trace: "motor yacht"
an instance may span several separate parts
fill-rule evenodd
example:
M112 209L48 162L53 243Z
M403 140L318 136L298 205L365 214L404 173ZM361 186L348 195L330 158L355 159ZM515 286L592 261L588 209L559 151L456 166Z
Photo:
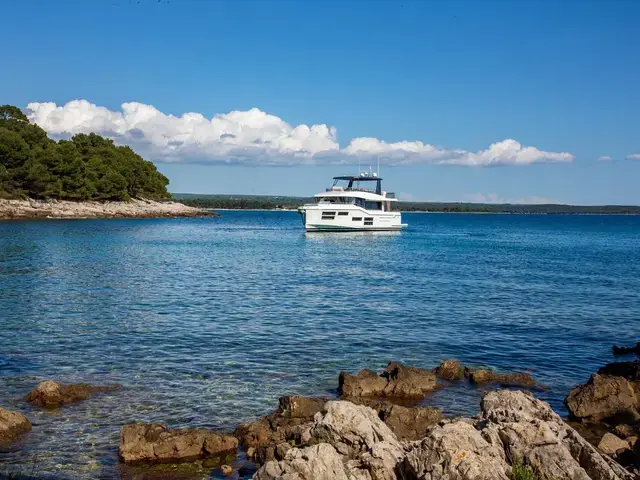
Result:
M400 230L406 226L401 219L401 213L393 206L399 202L394 193L382 191L382 179L374 172L365 172L357 176L342 176L334 177L333 185L324 192L314 195L316 203L306 204L298 208L303 223L307 231L385 231Z

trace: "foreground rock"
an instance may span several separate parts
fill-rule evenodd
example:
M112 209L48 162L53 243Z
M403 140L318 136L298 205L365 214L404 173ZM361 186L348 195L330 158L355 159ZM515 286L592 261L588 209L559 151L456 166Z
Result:
M594 421L611 420L616 417L623 421L629 421L634 422L640 419L640 415L638 411L639 403L637 391L640 382L631 382L624 377L594 374L587 383L574 388L565 399L565 404L571 416L577 419Z
M356 375L351 375L345 372L340 372L338 393L346 397L383 397L420 399L427 393L436 389L436 375L432 371L404 365L396 362L391 362L381 374L368 370L362 370Z
M309 440L314 415L320 411L327 400L322 398L295 396L285 396L280 398L278 409L272 414L256 421L240 425L233 434L239 439L241 444L247 451L248 457L259 463L264 463L269 460L283 458L292 445L299 445L306 444Z
M48 408L55 408L65 404L71 403L87 399L94 393L118 390L120 386L93 386L85 384L67 385L62 384L49 380L41 383L32 391L27 395L25 399L33 404Z
M601 452L611 456L616 456L616 455L624 453L625 450L630 450L630 446L629 443L621 439L615 435L610 433L606 433L602 438L598 444L598 448Z
M637 440L640 435L640 361L632 362L615 362L602 367L597 374L592 375L588 382L573 389L565 399L565 404L571 417L580 423L580 429L585 431L585 436L603 452L611 456L632 470L640 470L640 445Z
M418 440L424 438L429 428L441 421L443 417L441 409L429 407L406 407L386 402L382 402L374 407L377 412L379 417L392 431L400 440Z
M512 463L517 461L532 467L540 478L583 480L633 480L633 476L614 461L600 453L570 427L545 403L526 393L503 390L487 394L482 401L482 414L475 418L444 421L430 427L421 441L402 442L371 408L345 401L328 401L322 412L315 415L307 445L290 448L281 460L268 461L253 477L259 480L318 480L322 479L375 480L506 480L510 478L513 467Z
M0 408L0 445L4 445L15 441L20 435L29 431L32 429L31 422L22 414Z
M238 442L236 438L202 429L168 429L164 424L133 424L122 427L120 435L120 444L119 455L125 463L146 462L174 462L194 460L203 458L218 457L221 461L224 456L237 453Z
M110 218L114 217L127 218L187 217L196 217L217 215L207 211L174 202L159 202L141 199L133 199L127 202L99 202L93 201L79 202L56 200L39 201L31 199L25 200L8 200L0 199L0 219L47 218Z

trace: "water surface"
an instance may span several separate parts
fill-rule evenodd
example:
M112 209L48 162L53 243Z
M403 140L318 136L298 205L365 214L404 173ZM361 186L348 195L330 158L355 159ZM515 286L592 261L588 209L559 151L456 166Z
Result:
M24 412L34 423L34 430L18 444L0 451L0 474L9 468L66 478L112 478L118 476L117 453L119 429L125 423L160 421L174 427L199 426L225 430L273 410L283 394L334 395L340 370L378 369L391 359L431 368L444 358L456 358L469 365L529 371L548 388L538 394L560 412L565 394L611 358L611 344L635 342L640 328L640 216L599 216L404 214L408 231L390 234L304 233L296 212L226 212L219 218L182 219L17 221L0 222L0 406ZM20 399L43 379L121 385L123 389L51 412L29 407ZM442 407L447 415L477 413L480 391L463 384L449 387L429 396L424 403Z

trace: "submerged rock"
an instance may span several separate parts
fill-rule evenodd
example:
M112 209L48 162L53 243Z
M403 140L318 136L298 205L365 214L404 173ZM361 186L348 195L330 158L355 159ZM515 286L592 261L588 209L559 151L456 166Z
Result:
M120 444L119 455L125 463L144 462L178 462L210 457L219 457L237 453L238 441L235 437L219 434L205 429L168 429L164 424L133 424L122 427L120 435Z
M614 355L634 354L635 353L636 355L640 355L640 342L638 342L635 346L629 347L624 347L616 346L614 345L612 349Z
M454 360L442 360L440 364L435 370L436 375L440 378L445 380L452 381L456 381L462 379L464 375L464 371L462 365L458 361Z
M470 381L476 384L495 383L504 386L532 387L537 385L537 383L529 374L525 373L499 374L489 370L482 369L474 370L469 373Z
M598 374L603 375L614 376L621 377L633 382L640 381L640 361L632 361L630 362L613 362L606 365L598 370Z
M32 424L25 416L19 413L0 408L0 445L8 444L16 440L20 435L29 431L32 429Z
M356 375L351 375L345 372L340 372L338 391L340 395L347 397L373 397L422 398L426 393L436 389L436 377L434 372L416 367L406 366L397 362L391 362L381 374L368 370L362 370Z
M65 385L49 380L41 383L25 397L28 402L48 408L54 408L66 404L87 399L92 394L98 392L105 392L119 390L120 386L92 386L87 384Z

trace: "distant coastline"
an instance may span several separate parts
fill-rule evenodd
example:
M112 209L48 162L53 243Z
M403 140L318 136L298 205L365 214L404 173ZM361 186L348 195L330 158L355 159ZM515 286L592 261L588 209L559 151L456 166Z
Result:
M549 204L532 205L516 204L501 204L418 202L404 202L400 201L397 205L399 211L406 213L476 213L499 214L551 214L574 215L640 215L640 206L612 205L598 205L592 206ZM313 198L282 196L241 195L207 195L175 193L173 199L186 205L194 207L220 211L227 210L247 210L266 211L273 210L280 211L295 210L300 206L306 203L313 202Z

